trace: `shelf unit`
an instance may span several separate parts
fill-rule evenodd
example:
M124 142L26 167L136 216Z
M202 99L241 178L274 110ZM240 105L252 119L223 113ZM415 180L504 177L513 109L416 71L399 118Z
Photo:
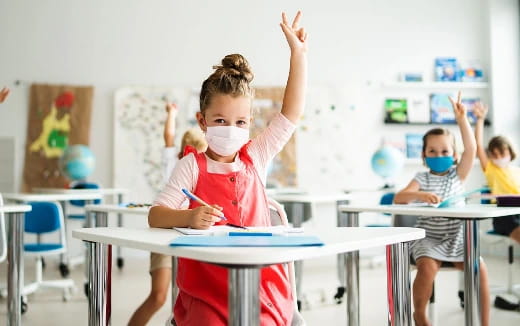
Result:
M453 90L462 89L487 89L490 85L486 82L382 82L379 86L383 88L406 89L422 89L426 90L435 89L455 89Z

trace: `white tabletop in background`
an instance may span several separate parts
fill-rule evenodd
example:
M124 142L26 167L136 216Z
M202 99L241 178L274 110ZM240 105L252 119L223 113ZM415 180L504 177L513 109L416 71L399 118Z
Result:
M520 214L520 207L498 207L495 205L468 204L468 205L460 207L437 208L431 207L424 207L409 205L340 205L338 209L342 212L374 212L394 214L405 215L428 216L434 216L455 218L464 219L483 219L504 216Z
M306 259L376 247L419 239L425 236L424 230L416 228L372 228L368 227L350 228L332 228L318 232L306 232L305 235L315 235L325 242L325 246L317 247L181 247L170 247L169 243L181 234L171 229L147 228L87 228L72 230L73 237L83 240L160 253L174 256L194 259L202 261L220 264L249 265L259 265L281 263L297 260Z
M268 195L277 201L284 202L289 202L312 203L334 203L338 201L344 201L352 199L352 195L343 193L322 194L300 193L276 193Z
M86 211L94 212L115 213L133 214L138 215L148 215L150 207L128 207L116 205L108 205L102 204L100 205L86 205L85 207Z
M0 213L12 213L27 212L32 210L32 207L29 205L0 205Z
M76 194L95 193L99 193L103 195L112 195L125 194L129 192L129 190L125 188L106 188L84 189L77 189L55 188L42 188L38 187L33 189L33 193L52 194Z
M102 198L102 194L98 193L92 193L70 194L46 194L24 193L6 193L1 196L6 200L25 202L34 201L32 202L51 201L57 201L80 200L93 200Z

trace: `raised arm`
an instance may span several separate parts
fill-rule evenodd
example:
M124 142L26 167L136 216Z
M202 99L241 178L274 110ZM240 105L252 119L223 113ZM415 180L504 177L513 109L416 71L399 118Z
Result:
M0 103L3 103L8 96L10 92L10 89L6 87L3 87L0 91Z
M280 25L289 45L291 51L289 76L285 90L281 113L293 123L297 123L303 113L305 102L305 98L307 79L307 34L303 28L298 26L302 14L299 10L290 26L285 13L282 13L282 21Z
M477 156L479 159L482 170L484 172L488 162L488 158L483 141L483 136L484 122L488 111L488 107L479 102L474 105L474 112L477 119L475 129L475 135L477 150Z
M167 118L165 122L164 131L163 137L164 136L165 147L174 147L175 127L175 122L177 115L178 109L176 104L172 103L167 103L165 108L167 113Z
M460 179L463 180L467 177L471 170L475 156L476 152L476 145L475 138L472 132L472 130L467 117L467 110L465 106L461 101L461 93L459 90L458 95L456 102L451 96L449 99L452 105L455 114L455 118L459 127L461 134L464 147L464 152L463 152L459 163L457 167L457 173Z
M413 201L419 201L428 203L433 204L439 203L442 199L434 193L425 192L420 190L420 185L416 180L412 180L404 189L396 193L394 199L394 204L407 204Z

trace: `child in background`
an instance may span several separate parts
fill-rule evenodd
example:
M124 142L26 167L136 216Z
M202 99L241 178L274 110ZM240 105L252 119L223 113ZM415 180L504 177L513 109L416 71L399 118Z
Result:
M476 146L470 125L467 118L465 106L461 102L461 95L459 91L457 102L450 98L458 125L461 133L464 146L464 151L459 160L455 147L455 140L452 134L446 129L437 128L429 130L423 137L423 144L422 157L430 171L426 172L419 172L406 188L396 194L394 200L395 204L406 204L412 202L440 203L444 199L459 194L463 192L463 182L470 172L476 152ZM417 274L413 284L414 325L421 326L431 325L427 317L426 308L432 293L433 282L442 262L452 262L457 269L463 269L463 232L461 220L438 217L418 217L417 227L424 228L426 232L426 238L414 241L411 247L412 258L416 261ZM484 263L481 259L480 289L481 297L481 317L483 326L489 325L489 304L490 297L488 285L487 271ZM454 205L464 205L464 199Z
M163 306L167 299L170 288L172 261L173 257L155 253L150 253L150 260L151 290L149 295L133 314L128 324L130 326L137 326L146 325L154 314ZM181 141L181 146L179 152L174 145L175 133L175 122L178 111L177 105L168 102L166 106L167 117L164 129L164 138L165 146L162 157L163 177L166 183L177 161L182 158L186 146L192 146L198 151L206 151L207 145L203 133L198 129L190 129L185 132Z
M281 27L291 50L289 75L286 87L281 111L260 135L249 141L249 132L252 116L253 89L250 85L253 75L246 59L240 54L227 55L202 84L200 96L200 112L196 113L199 125L206 135L208 147L205 153L191 153L182 158L175 167L171 177L163 192L159 194L148 216L150 226L163 228L182 227L206 229L215 224L223 224L220 217L225 214L227 222L244 226L270 226L270 216L265 189L266 166L283 147L290 138L303 111L305 97L307 72L306 55L307 50L306 31L298 26L301 15L299 11L292 24L288 23L285 13L283 13ZM188 259L178 259L177 281L179 292L174 308L174 319L178 326L195 325L227 325L228 315L228 271L222 267ZM262 268L259 296L260 300L260 316L262 325L290 325L293 317L294 303L287 273L282 264ZM189 209L180 209L186 197L181 191L183 187L214 206L200 206L196 201L190 201Z
M477 146L477 155L480 161L481 168L485 175L492 194L497 195L520 194L520 168L511 164L516 155L512 145L508 139L502 136L495 136L490 140L486 151L483 144L483 138L484 120L488 111L488 107L476 102L474 112L477 119L475 130L475 135ZM509 236L520 244L520 215L512 215L493 219L493 227L496 232L503 235Z
M3 87L0 91L0 104L3 103L8 96L10 92L10 89L6 87Z

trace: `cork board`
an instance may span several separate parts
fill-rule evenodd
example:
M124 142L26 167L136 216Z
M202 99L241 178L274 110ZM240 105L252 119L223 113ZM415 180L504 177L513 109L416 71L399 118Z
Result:
M59 170L59 159L67 145L83 144L88 146L89 142L93 92L94 88L89 86L79 87L63 85L32 84L30 90L30 98L25 153L22 191L31 191L33 187L65 187L69 181Z

